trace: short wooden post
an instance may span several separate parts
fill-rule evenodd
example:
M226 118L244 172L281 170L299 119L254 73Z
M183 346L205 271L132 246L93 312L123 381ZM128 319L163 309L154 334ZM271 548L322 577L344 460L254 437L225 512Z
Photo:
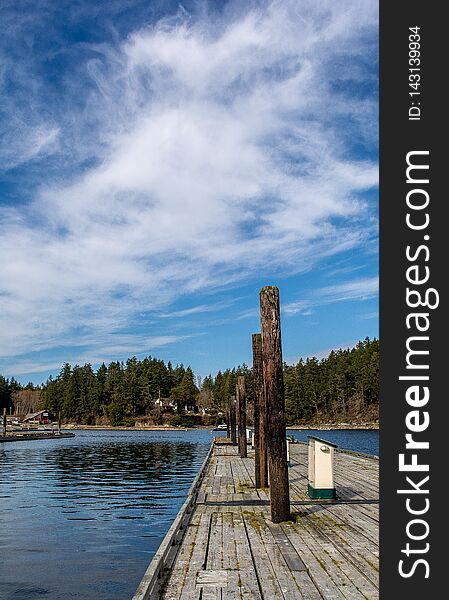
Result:
M236 393L238 408L239 433L238 437L239 453L241 458L247 458L247 446L246 423L246 393L245 380L244 376L237 376Z
M5 437L6 437L6 415L7 411L6 407L3 408L2 425L2 436Z
M254 397L254 436L255 458L255 482L256 488L261 488L268 487L268 468L267 457L266 434L267 429L265 396L263 382L262 349L262 341L261 334L257 333L252 335L253 367Z
M281 339L279 293L278 287L270 286L262 289L260 293L260 303L263 373L268 425L267 437L271 519L274 523L290 520L290 507L286 439L284 388Z
M237 441L236 424L236 411L235 396L231 396L230 403L230 421L231 437L231 441L233 445L236 445Z

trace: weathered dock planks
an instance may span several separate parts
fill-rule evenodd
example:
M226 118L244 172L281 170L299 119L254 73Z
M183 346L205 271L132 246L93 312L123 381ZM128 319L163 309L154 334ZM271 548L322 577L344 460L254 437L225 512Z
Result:
M291 520L277 524L271 523L268 489L255 489L254 451L249 450L247 458L240 458L236 446L221 444L214 445L186 503L191 509L187 515L181 511L153 560L133 600L147 600L161 598L165 600L270 599L324 600L378 598L378 463L377 459L336 451L335 478L338 500L311 500L307 495L307 446L299 443L290 446L291 467L289 471L290 485ZM177 522L181 519L184 523L182 542ZM172 547L172 561L163 558Z

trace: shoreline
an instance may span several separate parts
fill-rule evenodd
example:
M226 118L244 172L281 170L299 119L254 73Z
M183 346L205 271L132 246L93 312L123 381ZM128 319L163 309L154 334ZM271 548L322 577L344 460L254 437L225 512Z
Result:
M213 426L180 427L168 426L142 426L138 427L114 426L101 425L97 426L78 424L68 424L61 427L65 430L82 430L127 431L178 431L213 430ZM364 430L379 430L379 423L364 423L360 424L342 423L337 424L323 423L321 424L311 424L307 425L303 424L286 426L286 430Z
M69 423L62 426L62 429L67 430L89 430L122 431L181 431L199 429L211 429L208 427L198 427L188 428L169 426L142 426L138 427L134 426L121 426L99 425L98 426L78 424L73 424Z
M293 429L294 430L379 430L380 428L378 423L371 423L357 423L356 424L346 423L331 424L331 423L312 424L306 425L307 424L295 425L287 426L286 429L289 430Z

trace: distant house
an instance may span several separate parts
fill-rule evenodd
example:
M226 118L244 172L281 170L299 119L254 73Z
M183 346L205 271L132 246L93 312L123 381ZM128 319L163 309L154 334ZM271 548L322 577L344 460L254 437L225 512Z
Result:
M154 405L162 410L176 410L176 404L171 401L170 398L159 398L154 401Z
M46 410L42 410L35 413L27 414L21 423L37 424L35 423L42 424L49 424L56 420L54 415L50 412Z

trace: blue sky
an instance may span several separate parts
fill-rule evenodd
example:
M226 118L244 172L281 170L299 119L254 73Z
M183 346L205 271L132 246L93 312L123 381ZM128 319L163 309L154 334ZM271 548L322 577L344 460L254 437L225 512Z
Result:
M376 1L336 1L212 2L53 0L3 0L0 9L1 144L0 149L0 374L38 383L58 372L62 362L93 364L149 355L189 364L199 376L251 360L251 333L258 331L258 292L263 285L277 285L281 290L284 359L290 362L306 356L324 357L331 349L351 346L361 338L378 336L378 96L378 18Z

